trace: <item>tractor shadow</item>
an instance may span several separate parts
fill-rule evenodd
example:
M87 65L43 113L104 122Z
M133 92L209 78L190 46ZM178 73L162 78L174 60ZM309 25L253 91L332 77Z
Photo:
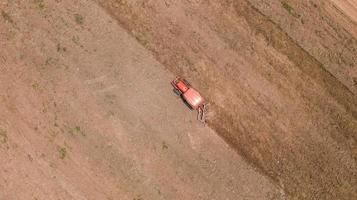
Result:
M181 97L180 98L183 102L190 110L194 110L184 98L180 92L176 89L173 89L173 94L174 92L177 96Z

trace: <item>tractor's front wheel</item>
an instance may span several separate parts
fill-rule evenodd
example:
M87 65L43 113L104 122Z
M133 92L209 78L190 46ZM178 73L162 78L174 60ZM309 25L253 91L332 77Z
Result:
M181 94L180 90L179 90L175 88L174 87L173 91L176 95L181 96Z
M183 82L189 87L191 87L190 83L185 79L183 79Z

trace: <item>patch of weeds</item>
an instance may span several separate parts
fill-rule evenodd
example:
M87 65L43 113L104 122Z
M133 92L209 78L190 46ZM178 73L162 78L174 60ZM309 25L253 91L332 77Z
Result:
M80 126L75 126L75 127L69 130L69 133L72 135L78 135L79 134L83 136L86 136L84 132L81 130Z
M79 14L76 14L74 15L76 23L80 25L82 25L84 22L84 17L83 16Z
M32 88L35 90L39 90L40 88L40 87L39 83L36 82L32 84Z
M47 58L45 62L45 65L47 65L51 64L52 58Z
M55 67L57 62L58 64L59 60L60 59L56 58L49 57L47 58L46 59L44 63L43 69L45 69L44 65L45 66L49 66L53 65L51 66L55 65ZM59 50L62 51L63 51L63 48L60 47ZM58 51L58 48L57 49Z
M298 18L299 16L300 18L300 15L296 13L295 9L285 0L283 0L282 2L281 0L282 7L286 10L293 16Z
M48 109L46 107L42 109L43 114L44 113L47 113Z
M142 195L138 195L138 196L133 198L133 200L145 200L140 196Z
M58 42L57 47L57 52L65 52L67 50L64 46L63 48Z
M2 16L4 20L10 23L13 23L13 21L9 14L2 10L1 13Z
M282 1L281 3L284 9L285 9L290 13L291 13L295 10L285 1Z
M79 40L79 36L73 36L72 39L73 43L77 44L75 45L80 45Z
M40 10L43 10L45 7L44 1L42 0L34 0L34 2L38 7Z
M81 130L79 126L77 126L73 129L77 132L81 132Z
M164 140L162 143L162 148L163 150L167 150L168 148L168 146Z
M145 33L135 32L134 30L133 34L135 37L139 42L140 43L146 47L147 47L149 43L148 37Z
M59 153L59 157L60 159L64 159L66 157L67 151L65 147L60 147L58 151Z
M43 103L42 113L47 113L48 111L48 109L46 105L44 104Z
M0 129L0 143L6 143L8 140L7 132L4 130Z

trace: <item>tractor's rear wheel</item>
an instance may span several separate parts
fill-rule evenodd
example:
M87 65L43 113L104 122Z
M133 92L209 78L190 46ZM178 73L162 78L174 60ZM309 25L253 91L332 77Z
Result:
M187 101L187 99L186 101L183 97L182 99L184 103L190 110L194 110L194 109Z

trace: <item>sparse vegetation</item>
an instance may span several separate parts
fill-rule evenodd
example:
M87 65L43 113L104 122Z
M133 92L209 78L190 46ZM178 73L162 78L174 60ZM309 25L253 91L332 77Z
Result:
M81 132L80 128L81 127L77 126L73 129L77 132Z
M2 16L4 20L10 23L13 23L13 21L9 14L2 10L1 13Z
M64 159L66 157L67 151L65 147L60 147L58 151L59 153L59 157L60 159Z
M168 149L168 146L164 140L162 143L162 149L164 150Z
M45 62L45 65L49 65L51 62L52 58L47 58Z
M138 196L133 198L133 200L143 200L143 199L139 194Z
M292 6L285 0L283 0L282 2L281 0L282 7L286 10L293 16L298 18L299 16L300 18L300 14L298 14Z
M74 15L76 23L80 25L82 25L84 22L84 17L83 16L79 14L76 14Z
M39 90L40 88L40 87L39 83L36 82L32 84L32 88L35 90Z
M39 9L43 10L45 7L44 1L42 0L34 0L34 2L38 7Z
M0 143L6 143L8 139L7 132L4 130L0 129Z
M79 45L79 36L73 36L72 39L73 43L76 43L74 44Z
M133 32L133 34L138 41L143 45L146 47L149 43L148 36L144 33L137 32Z
M285 9L290 13L291 13L295 10L285 1L282 1L281 3L284 9Z
M69 133L72 135L76 135L81 134L82 136L86 136L84 132L81 130L80 126L76 126L72 128L69 130Z
M47 108L43 108L42 111L43 113L47 113Z
M57 46L57 52L65 52L67 49L66 48L61 46L62 45L58 43Z
M41 194L55 197L60 192L91 193L112 200L127 196L128 200L161 199L217 199L238 198L297 199L353 199L354 191L354 146L353 135L356 129L354 95L340 83L354 84L357 90L357 77L339 80L329 65L347 74L343 67L347 67L354 62L355 38L342 25L347 18L330 6L327 10L322 1L317 10L306 2L290 0L237 2L231 1L218 1L214 4L194 2L169 3L168 9L156 3L131 4L106 10L102 8L86 6L81 11L81 4L57 3L41 0L31 0L31 5L11 5L0 8L4 54L0 56L2 79L1 84L0 149L4 163L2 189L9 191L9 199L24 195L11 192L11 180L17 178L16 183L30 199L40 199ZM195 121L195 114L179 104L179 100L165 93L170 86L169 79L173 73L189 78L211 104L213 116L206 127ZM149 47L147 51L127 36L136 29L135 38ZM122 0L108 0L102 7L120 4ZM105 191L85 189L88 180L92 179L91 188L104 188ZM29 181L43 183L39 189L28 186ZM97 22L102 22L105 29L95 28ZM15 33L14 42L5 40ZM94 10L97 16L86 15ZM79 11L85 18L75 15ZM83 181L84 175L89 177Z
M48 109L46 105L44 104L43 103L42 113L47 113L48 111Z

